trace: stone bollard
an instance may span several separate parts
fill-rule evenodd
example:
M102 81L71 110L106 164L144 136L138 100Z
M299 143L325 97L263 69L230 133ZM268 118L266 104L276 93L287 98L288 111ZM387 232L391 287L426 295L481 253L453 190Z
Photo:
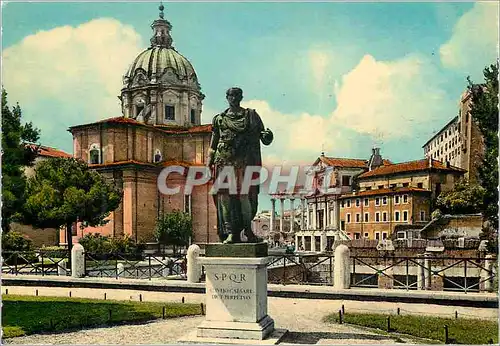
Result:
M82 245L77 243L77 244L73 245L71 252L71 276L75 278L85 277L85 251Z
M481 275L480 280L484 282L484 290L487 292L491 292L493 289L493 277L494 273L493 270L494 270L493 266L494 262L493 263L494 257L490 254L485 256L484 267L487 270L481 270Z
M350 288L350 252L349 248L345 245L341 244L335 249L334 256L334 281L333 279L335 289L346 289Z
M62 260L57 263L57 268L58 276L66 276L67 268L67 264L66 260Z
M125 267L123 263L118 263L116 269L117 267L117 277L120 278L123 274L124 276L125 268Z
M418 265L417 268L417 289L420 290L424 290L425 288L425 273L424 262L424 258L422 254L417 255L418 259L417 260Z
M188 247L187 254L187 282L196 283L200 282L201 277L202 269L200 262L199 263L200 248L198 245L194 244Z

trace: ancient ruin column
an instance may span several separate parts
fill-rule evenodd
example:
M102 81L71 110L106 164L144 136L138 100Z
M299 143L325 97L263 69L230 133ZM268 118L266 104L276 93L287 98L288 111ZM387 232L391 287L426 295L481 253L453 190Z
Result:
M294 198L291 198L290 201L290 233L292 233L294 228L294 221L295 217L294 206Z
M329 215L329 203L327 199L325 199L325 218L323 225L323 230L326 230L327 226L331 225L330 224Z
M313 206L313 215L312 219L310 223L312 227L312 229L316 230L317 224L317 203L314 203Z
M272 239L274 239L273 237L275 230L275 202L276 202L275 198L271 198L272 207L271 209L269 234ZM271 243L272 243L275 241L273 240Z
M305 207L305 202L306 202L305 198L301 198L300 200L301 212L301 230L305 230L306 228L305 222L306 218L306 215L305 215L307 211Z
M280 198L280 233L284 232L284 199L282 198Z

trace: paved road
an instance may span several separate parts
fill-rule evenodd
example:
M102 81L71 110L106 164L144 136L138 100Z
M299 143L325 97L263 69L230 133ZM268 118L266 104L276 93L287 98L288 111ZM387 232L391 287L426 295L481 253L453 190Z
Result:
M343 304L346 311L367 311L395 313L399 306L401 313L438 315L452 317L457 310L460 316L497 319L498 310L494 309L440 306L427 304L408 304L381 302L369 302L338 300L295 299L269 297L268 302L268 313L275 320L276 328L288 329L289 333L282 339L281 344L394 344L397 340L352 326L327 324L321 321L328 313L337 313ZM117 326L106 328L97 328L68 333L36 335L3 340L7 343L28 344L158 344L175 343L197 327L204 317L188 317L176 319L157 321L141 325ZM184 296L187 303L204 303L204 294L186 293L153 292L143 291L77 288L2 286L2 293L17 294L34 295L37 289L40 296L69 296L70 290L72 297L98 298L103 299L106 292L107 299L122 300L139 300L140 294L143 301L169 301L180 302Z

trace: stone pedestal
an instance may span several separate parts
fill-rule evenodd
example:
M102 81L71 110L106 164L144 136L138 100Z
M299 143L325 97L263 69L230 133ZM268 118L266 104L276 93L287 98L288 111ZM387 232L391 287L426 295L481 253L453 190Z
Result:
M270 259L267 256L267 244L261 243L259 244L239 244L223 245L219 244L207 245L206 252L207 257L200 258L200 263L205 266L206 280L206 319L197 329L197 338L217 338L262 340L269 336L274 330L274 321L267 313L267 264ZM253 257L235 257L243 253ZM229 254L233 257L225 257Z

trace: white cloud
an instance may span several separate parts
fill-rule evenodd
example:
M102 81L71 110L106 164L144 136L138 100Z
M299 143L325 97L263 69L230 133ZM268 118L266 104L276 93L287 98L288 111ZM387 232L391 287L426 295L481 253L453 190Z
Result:
M297 114L284 114L272 108L267 101L260 100L252 100L241 103L243 107L255 109L261 117L266 128L270 128L273 132L274 136L274 141L269 147L263 146L262 149L264 160L266 165L282 164L310 163L320 154L322 150L326 151L327 155L343 155L349 147L349 141L343 140L345 137L340 130L332 124L326 116L316 115L312 115L307 113Z
M499 3L495 1L489 2L476 2L473 8L464 14L455 24L451 38L440 47L440 57L442 62L445 67L459 70L463 70L466 74L475 75L480 74L485 66L495 62L497 57L499 36L498 16L499 10Z
M336 83L335 92L337 106L332 115L331 121L338 126L344 126L360 133L370 135L379 141L384 139L404 137L414 134L421 128L428 127L430 121L444 117L450 117L446 112L446 107L452 105L446 98L443 90L439 88L439 79L430 66L423 58L416 56L410 56L394 61L377 61L372 55L365 55L356 67L346 74Z
M121 115L120 103L117 97L120 93L122 77L131 62L141 49L141 39L131 26L125 25L116 20L103 18L90 21L76 27L66 26L44 31L28 36L18 43L5 49L3 53L3 83L8 93L10 103L19 102L23 110L25 119L33 121L42 131L42 141L68 149L72 147L71 137L65 130L70 126Z

